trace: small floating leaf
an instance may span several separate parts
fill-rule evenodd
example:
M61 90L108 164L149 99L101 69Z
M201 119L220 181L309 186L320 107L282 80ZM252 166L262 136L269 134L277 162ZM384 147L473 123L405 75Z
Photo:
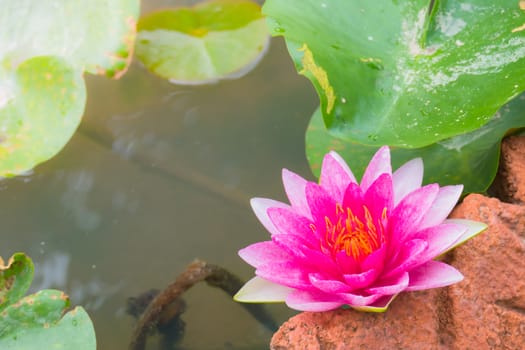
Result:
M28 289L33 279L34 267L32 261L25 254L17 253L12 256L6 266L0 257L0 312L8 306L23 296Z
M264 54L269 44L269 36L265 21L261 14L259 5L249 0L215 0L197 4L190 8L177 8L158 11L142 17L138 24L137 55L147 68L162 77L179 84L202 84L214 82L220 79L228 79L240 77L253 69Z
M29 328L44 327L49 324L58 322L62 315L63 310L70 306L70 302L66 295L62 292L55 290L44 290L25 297L8 307L0 314L2 321L4 321L0 327L0 339L6 336L24 328Z
M66 1L60 0L0 0L0 61L7 56L14 66L34 56L59 56L65 58L81 69L96 74L103 74L111 77L122 74L128 66L130 60L136 33L136 20L139 10L139 0L92 0L88 1L70 0Z
M7 175L19 174L52 157L68 142L80 122L83 113L86 97L85 87L81 72L77 70L66 61L57 57L39 56L28 60L19 65L15 71L0 71L0 104L0 175Z
M18 350L57 349L96 350L96 340L93 325L86 312L80 306L64 314L70 305L69 298L62 292L55 290L43 290L22 298L30 283L33 275L33 265L30 258L21 253L16 253L5 267L0 258L0 349Z
M96 350L96 341L94 329L91 320L83 308L77 307L62 316L70 302L64 297L62 292L51 290L45 290L26 297L21 300L15 305L8 307L0 316L0 349L19 350L54 349Z
M79 123L85 106L85 89L82 75L85 71L117 78L124 73L130 63L136 30L136 20L139 10L139 0L93 0L89 1L31 0L0 0L0 87L0 177L21 174L55 155L69 140Z

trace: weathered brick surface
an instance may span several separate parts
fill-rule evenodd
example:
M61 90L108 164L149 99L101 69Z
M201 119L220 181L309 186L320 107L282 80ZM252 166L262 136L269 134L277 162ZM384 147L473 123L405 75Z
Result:
M497 177L491 189L492 194L505 202L525 204L525 137L512 136L506 139L502 144L502 149L500 165Z

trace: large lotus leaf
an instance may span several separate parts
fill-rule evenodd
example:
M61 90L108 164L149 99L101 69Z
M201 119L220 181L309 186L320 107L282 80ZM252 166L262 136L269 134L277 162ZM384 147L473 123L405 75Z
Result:
M250 71L265 54L269 41L269 33L258 4L248 0L215 0L200 3L190 8L183 7L158 11L142 17L138 24L137 56L147 68L162 77L179 84L201 84L239 77Z
M488 123L475 131L447 139L426 147L415 149L392 148L392 163L396 168L412 158L420 157L424 160L425 170L424 180L426 184L436 182L442 185L457 184L464 184L465 193L485 191L493 180L497 170L500 151L500 141L509 129L525 127L525 94L516 98L501 108ZM314 113L306 134L306 142L307 158L314 173L318 176L324 154L331 150L337 151L348 162L357 178L361 178L364 171L373 154L377 151L378 146L368 146L335 138L329 134L324 126L321 113L319 109Z
M10 306L0 313L0 349L19 350L50 349L61 349L92 350L96 349L96 340L93 326L89 317L82 307L78 307L62 316L69 304L69 299L62 292L53 290L44 290L37 293L27 296Z
M35 56L59 56L67 59L82 69L92 73L114 76L124 71L130 61L136 32L136 21L139 11L139 0L92 0L88 1L70 0L0 0L0 61L9 62L14 70L21 62Z
M85 87L81 72L70 65L64 60L57 57L40 56L32 58L23 62L13 71L3 70L0 64L0 175L6 176L21 173L54 156L68 141L76 129L82 117L86 96Z
M336 137L376 146L386 144L404 147L422 147L450 137L474 130L485 124L502 105L525 89L525 13L518 0L471 0L467 2L459 0L374 0L267 0L262 12L270 17L269 24L274 35L283 35L299 71L313 81L320 97L324 122L330 133Z
M1 256L0 259L0 312L6 307L21 298L25 294L32 282L34 271L34 267L32 261L25 254L19 253L15 253L5 266Z

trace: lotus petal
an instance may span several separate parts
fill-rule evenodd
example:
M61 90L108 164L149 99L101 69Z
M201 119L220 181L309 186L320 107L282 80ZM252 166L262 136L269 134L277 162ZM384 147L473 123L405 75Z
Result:
M286 298L294 289L277 284L271 282L257 276L250 280L235 294L234 299L239 302L263 303L274 302L284 302Z
M463 275L453 267L442 262L432 260L410 271L409 274L410 281L406 291L414 291L434 288L447 286L463 280Z
M282 179L286 194L291 204L295 211L304 216L311 219L310 210L307 203L305 190L307 182L304 178L286 169L283 169L282 174Z
M334 296L325 293L300 290L295 290L288 294L285 301L288 306L293 309L301 311L306 311L317 312L333 310L345 304L340 298L334 298Z
M346 189L349 183L357 183L357 182L351 170L340 156L336 152L330 152L324 157L319 182L322 187L327 190L330 196L339 202L342 202Z
M390 152L388 147L383 146L374 155L365 171L362 179L360 185L363 191L366 192L371 184L382 174L387 174L391 175L392 173L390 158Z
M286 262L290 260L291 256L285 251L277 246L274 242L270 241L265 241L261 242L255 243L240 250L238 253L241 258L249 264L257 268L257 267L265 264L269 261L278 262Z
M440 188L438 193L430 209L426 213L421 223L420 228L424 228L436 225L444 221L450 213L459 199L463 190L463 185L457 185L455 186L447 186Z
M394 205L396 205L409 193L415 190L421 186L423 178L423 162L421 158L416 158L407 162L395 171L392 176L394 188Z
M281 232L276 228L274 224L268 215L268 208L289 208L290 206L281 202L270 199L262 198L252 198L250 202L252 209L259 220L268 231L272 234L277 234Z

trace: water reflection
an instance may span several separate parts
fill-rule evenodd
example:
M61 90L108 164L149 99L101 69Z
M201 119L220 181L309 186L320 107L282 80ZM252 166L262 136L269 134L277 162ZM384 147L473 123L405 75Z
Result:
M42 247L41 252L42 256L36 256L33 258L36 266L33 282L30 291L32 293L44 289L57 289L66 291L75 304L80 304L86 308L88 312L100 309L108 299L114 295L122 289L124 283L109 283L101 281L98 277L94 276L89 281L81 281L75 276L70 274L71 255L61 251L48 252L45 249L45 242L41 242ZM91 267L94 271L97 267L94 263Z
M112 206L114 210L119 211L125 211L130 213L134 213L138 211L139 205L139 200L133 196L133 191L131 194L120 190L118 190L113 193L112 200Z
M93 172L83 170L66 174L63 173L59 173L59 178L66 177L61 181L64 181L66 185L66 189L61 198L61 202L64 212L72 215L75 223L80 230L85 231L92 231L98 228L101 222L101 216L94 207L90 207L88 203L88 199L95 182L95 176Z
M68 273L70 261L70 255L63 252L53 252L46 255L44 259L32 258L38 262L35 271L34 279L31 287L32 291L36 291L47 288L53 288L62 290L66 288L68 277ZM45 252L45 242L41 242L42 247L40 251L43 255Z
M88 104L81 127L63 151L51 160L36 168L34 174L26 178L8 179L0 182L0 213L4 232L0 237L0 253L5 257L16 251L24 251L34 258L37 270L33 288L60 288L71 296L73 303L86 305L95 324L99 350L126 349L133 326L133 320L122 312L127 298L153 288L161 289L171 282L187 264L197 257L224 267L244 278L252 277L253 271L237 257L237 250L253 242L267 239L267 234L249 208L248 201L254 195L285 200L280 179L281 168L287 167L307 177L309 173L304 154L304 131L317 103L316 95L307 80L297 75L281 41L274 41L268 54L254 71L241 79L202 87L180 88L153 76L136 64L120 81L88 76ZM186 349L267 349L271 334L225 294L204 285L191 289L187 294L186 331L180 347ZM269 310L280 323L293 313L281 305L270 305Z
M72 299L85 307L88 312L99 310L107 300L121 291L123 287L123 283L110 284L97 279L95 279L85 282L76 280L72 282L69 294ZM95 266L91 268L96 268L96 264Z

